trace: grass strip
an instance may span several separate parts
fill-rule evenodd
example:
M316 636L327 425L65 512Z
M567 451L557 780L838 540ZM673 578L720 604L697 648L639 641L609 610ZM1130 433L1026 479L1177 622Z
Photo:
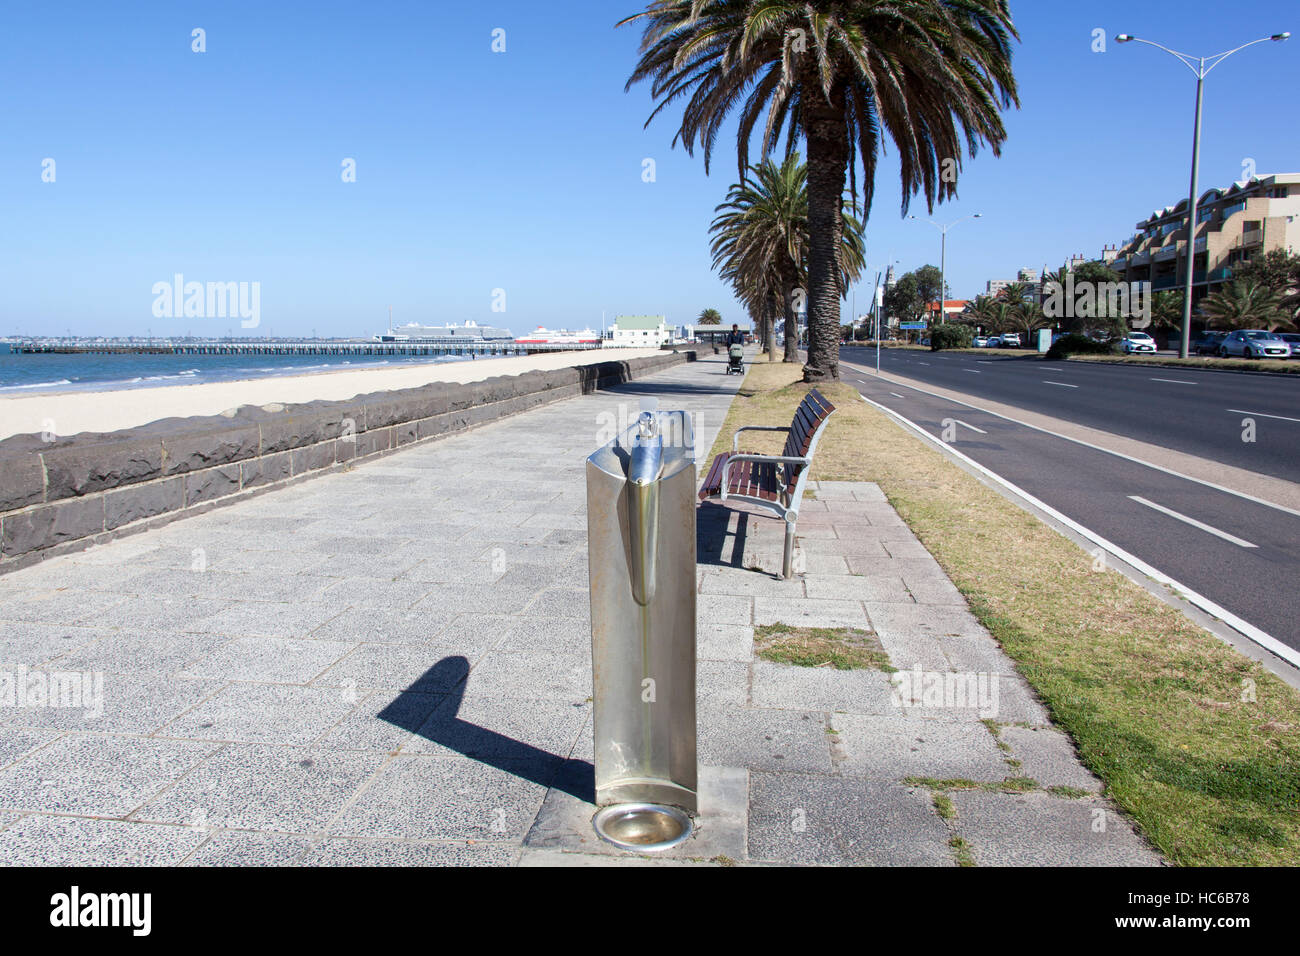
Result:
M1170 356L1072 355L1066 359L1071 362L1082 362L1160 367L1179 367L1236 371L1247 371L1280 374L1300 374L1300 361L1288 359L1265 359L1223 358L1204 356L1185 358Z
M1300 865L1300 694L1117 572L1094 569L1091 556L1033 516L1008 505L1005 499L865 402L849 385L834 383L819 388L837 406L813 467L812 479L874 481L965 596L972 609L1044 701L1054 722L1073 738L1084 763L1105 782L1108 796L1134 819L1150 841L1173 862L1185 865ZM808 387L798 382L799 365L754 362L715 442L714 454L729 449L732 432L742 424L787 425ZM752 435L754 451L779 451L782 436ZM807 539L802 546L815 553L818 542Z

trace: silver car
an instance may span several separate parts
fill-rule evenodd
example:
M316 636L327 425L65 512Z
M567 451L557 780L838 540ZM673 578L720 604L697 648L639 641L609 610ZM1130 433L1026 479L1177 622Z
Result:
M1270 358L1277 359L1286 359L1290 357L1291 345L1269 330L1238 330L1227 335L1219 345L1219 357L1241 356L1252 359Z

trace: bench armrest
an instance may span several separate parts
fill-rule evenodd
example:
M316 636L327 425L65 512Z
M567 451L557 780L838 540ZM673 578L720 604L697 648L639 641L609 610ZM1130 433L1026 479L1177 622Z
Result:
M757 462L764 462L808 465L811 461L809 457L797 456L765 455L758 454L734 454L729 456L726 463L729 467L732 462L742 462L746 461Z
M743 426L737 429L733 436L733 452L738 452L739 437L742 432L749 431L760 431L789 432L791 427L785 426Z

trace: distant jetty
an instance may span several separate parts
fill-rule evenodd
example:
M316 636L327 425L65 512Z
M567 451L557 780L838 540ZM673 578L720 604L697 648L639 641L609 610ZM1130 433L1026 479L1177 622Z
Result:
M344 341L300 340L185 341L39 340L14 341L10 346L11 352L22 354L163 354L186 355L318 355L383 356L525 355L549 352L599 349L601 341L553 343L477 340L466 337L460 342L404 340L389 341L359 340Z

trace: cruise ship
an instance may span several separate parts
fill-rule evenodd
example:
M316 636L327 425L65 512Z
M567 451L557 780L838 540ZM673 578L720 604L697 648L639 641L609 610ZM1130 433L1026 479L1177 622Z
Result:
M589 328L578 331L558 330L549 330L539 326L533 332L515 339L516 344L531 345L597 345L601 343L601 335Z
M382 342L440 343L456 345L485 343L492 344L507 344L515 341L512 331L478 324L471 320L462 325L450 324L439 326L428 326L417 323L391 328L385 333L375 336L376 340Z

